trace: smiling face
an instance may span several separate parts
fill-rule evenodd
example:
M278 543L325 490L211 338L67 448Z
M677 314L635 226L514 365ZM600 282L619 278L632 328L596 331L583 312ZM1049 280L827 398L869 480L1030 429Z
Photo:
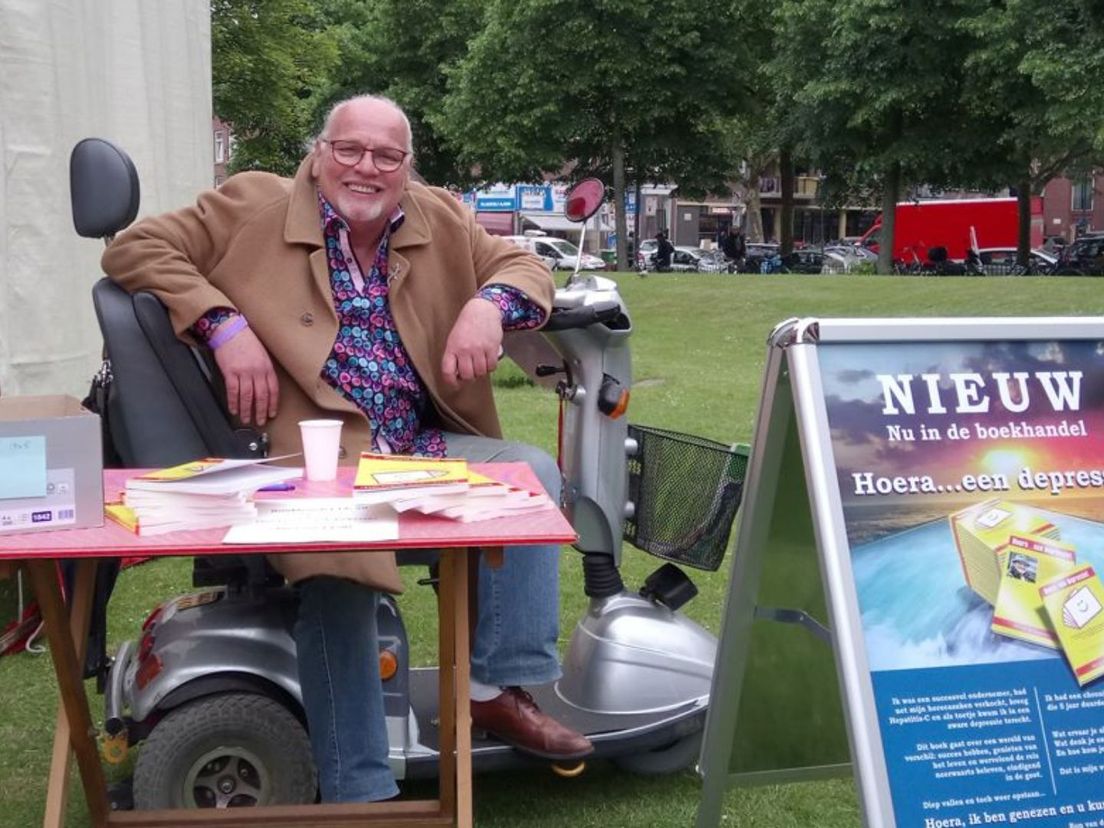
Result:
M392 212L399 202L408 180L411 158L408 154L398 169L384 173L376 167L372 153L366 152L355 166L345 166L334 159L331 142L354 142L368 149L387 149L409 151L410 136L406 121L400 111L387 101L360 98L352 100L340 106L334 111L313 151L312 173L323 196L346 221L355 240L360 243L372 243L380 237Z

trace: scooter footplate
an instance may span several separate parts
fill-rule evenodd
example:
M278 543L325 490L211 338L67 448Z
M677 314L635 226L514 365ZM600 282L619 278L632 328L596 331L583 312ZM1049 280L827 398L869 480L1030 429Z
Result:
M568 705L559 698L552 684L527 689L543 711L562 723L587 735L595 745L594 758L607 758L662 746L699 730L703 727L706 709L703 704L692 702L677 708L649 714L602 714L583 711ZM421 745L436 752L439 748L437 725L437 690L438 674L436 668L418 668L410 671L411 696ZM526 764L547 765L549 761L526 755L494 739L480 738L473 734L472 744L473 768L476 772L494 770ZM406 778L428 778L436 775L436 755L425 757L409 757Z

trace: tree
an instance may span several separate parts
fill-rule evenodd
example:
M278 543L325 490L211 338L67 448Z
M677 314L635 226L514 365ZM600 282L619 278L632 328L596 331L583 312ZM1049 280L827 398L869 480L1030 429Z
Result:
M447 72L467 53L468 43L481 29L484 0L370 0L363 2L332 0L328 4L335 22L339 24L339 61L326 102L364 93L384 95L401 105L411 122L417 172L430 182L441 185L467 185L473 181L473 172L438 131L433 122L440 120L442 103L446 93Z
M780 85L791 97L791 119L802 138L802 150L830 174L865 181L876 181L882 193L882 228L878 271L891 272L895 206L908 184L921 182L938 185L962 179L969 158L967 134L956 121L967 35L956 25L964 10L969 10L972 0L936 0L921 4L900 4L886 0L782 0L776 10L778 27L776 57L771 68Z
M328 75L338 55L333 36L312 0L211 0L213 100L215 113L234 128L235 150L231 163L231 170L262 169L285 175L293 174L303 155L306 139L310 136L318 100L329 84Z
M441 112L429 120L461 150L461 157L493 180L538 180L546 173L574 177L596 175L612 185L615 205L618 267L627 268L624 195L627 182L675 180L682 191L722 189L733 170L727 142L725 117L737 109L737 79L743 66L738 42L723 23L730 18L731 0L656 0L647 4L629 0L488 0L485 26L471 42L469 52L450 73L449 92Z
M966 63L963 105L985 126L988 164L981 170L990 182L1015 186L1019 199L1019 264L1027 265L1030 245L1031 197L1042 192L1048 182L1056 176L1085 169L1104 162L1104 93L1098 80L1104 68L1104 38L1096 15L1084 0L1009 0L998 3L980 2L972 14L964 18L961 26L976 40Z

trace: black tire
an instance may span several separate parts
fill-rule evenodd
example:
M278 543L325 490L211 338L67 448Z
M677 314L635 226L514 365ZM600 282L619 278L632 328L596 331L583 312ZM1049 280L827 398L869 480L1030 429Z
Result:
M622 755L613 758L614 764L622 770L639 775L654 776L672 774L691 767L699 759L703 735L702 731L697 731L666 746L647 751Z
M244 807L257 805L314 803L316 796L316 775L307 734L298 720L281 703L260 694L235 693L204 697L172 710L155 726L139 752L133 779L134 806L138 810L176 808Z

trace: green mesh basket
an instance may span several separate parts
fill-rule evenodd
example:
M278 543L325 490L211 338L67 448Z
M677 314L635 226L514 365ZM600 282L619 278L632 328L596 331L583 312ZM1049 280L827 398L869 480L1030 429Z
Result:
M625 524L624 539L638 548L660 558L691 567L712 571L719 567L727 549L729 535L741 498L748 457L748 446L723 444L707 439L661 429L629 424L629 435L638 445L638 452L628 459L629 498L634 505L634 514Z

